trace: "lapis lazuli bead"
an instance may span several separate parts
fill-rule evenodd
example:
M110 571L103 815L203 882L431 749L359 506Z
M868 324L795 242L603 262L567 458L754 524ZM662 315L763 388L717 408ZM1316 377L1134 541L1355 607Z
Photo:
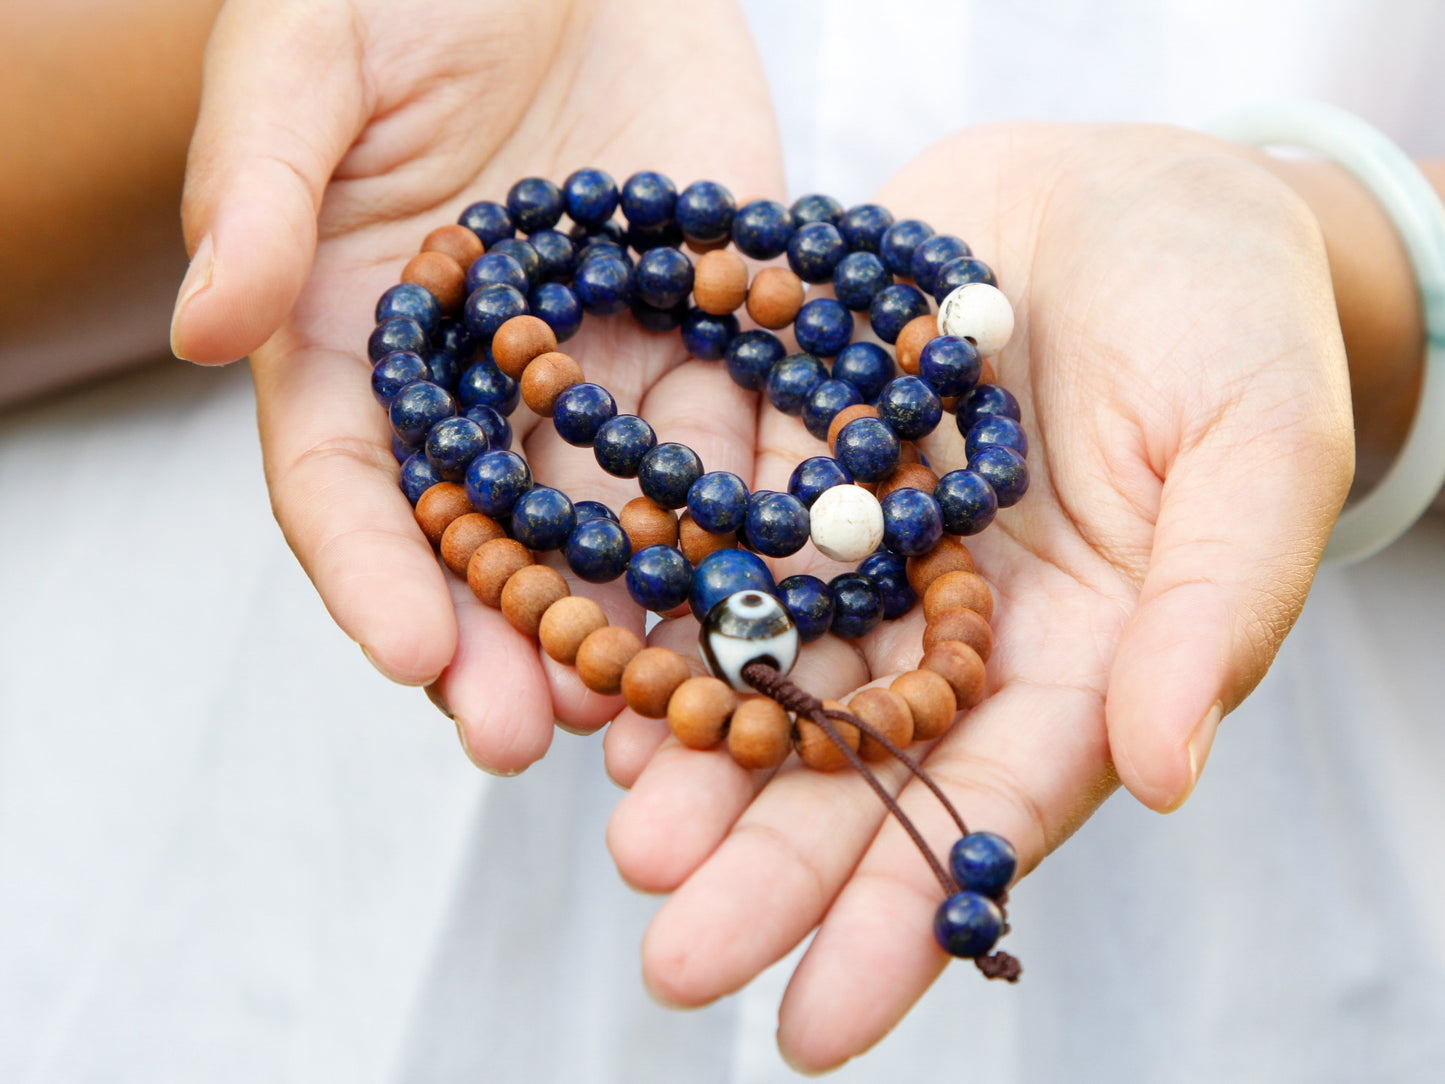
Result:
M974 471L964 469L945 473L934 488L934 496L939 505L943 520L944 530L950 534L966 536L979 533L992 522L997 512L998 502L992 486Z
M368 355L373 364L389 354L400 351L408 351L426 356L430 347L429 337L420 323L409 317L393 317L377 325L371 333L368 342Z
M1022 498L1028 487L1029 475L1026 463L1022 455L1010 448L998 445L986 445L968 461L968 468L984 478L993 489L1000 507L1009 507Z
M567 234L579 248L594 244L605 243L621 247L626 247L627 228L615 220L608 220L596 225L586 225L576 222Z
M801 574L787 577L777 585L779 598L792 616L802 642L807 643L813 642L829 631L833 614L833 597L826 583L812 575Z
M643 454L638 469L639 486L646 497L662 507L672 509L680 508L687 503L689 490L703 473L702 461L693 450L680 443L666 442L655 446Z
M907 577L906 559L900 555L886 550L880 550L866 558L858 566L858 573L867 576L879 590L883 603L883 619L893 620L909 612L917 601L917 596Z
M503 252L491 251L483 254L473 261L467 272L466 285L469 294L484 286L496 283L502 283L513 287L524 294L531 288L526 271L514 257Z
M673 215L687 238L700 242L707 243L722 240L728 236L736 209L735 199L727 188L715 181L699 180L688 186L678 195Z
M592 515L583 520L579 504L573 509L577 516L577 522L565 544L565 555L569 568L583 580L593 583L605 583L613 581L624 573L632 553L629 538L618 523L604 516Z
M853 318L847 308L837 299L823 297L810 300L803 305L796 317L793 329L799 347L808 353L821 357L835 357L851 340L854 329Z
M405 386L395 395L389 408L389 415L394 433L407 444L420 446L433 425L456 413L456 401L445 389L428 381L416 381Z
M655 228L643 228L631 223L627 226L622 244L641 255L655 248L662 247L680 248L685 240L681 228L674 222L670 222L663 226Z
M375 309L375 320L379 324L398 316L414 319L429 336L435 334L441 321L441 307L434 295L424 287L414 283L401 283L391 287L382 294Z
M542 282L541 259L537 252L527 241L520 238L509 237L501 240L488 248L488 253L508 256L515 260L527 275L528 287L534 287Z
M555 550L564 546L576 525L575 511L569 498L559 490L543 486L535 486L518 496L511 510L511 535L530 549L541 551Z
M566 235L555 229L545 229L529 235L527 241L538 255L540 262L540 281L545 282L567 282L572 276L577 257L575 245Z
M576 246L576 258L574 262L574 271L589 259L606 254L622 259L631 266L633 262L626 244L613 238L610 234L602 232L585 233L580 240L573 239Z
M693 614L700 620L704 619L716 604L735 592L747 590L759 590L776 596L777 588L772 573L762 559L755 554L741 549L721 549L705 556L694 569L693 584L689 600Z
M950 234L936 234L917 245L911 261L911 276L918 287L930 295L936 290L938 273L943 266L955 259L970 256L973 252L962 239Z
M461 374L466 366L459 358L445 351L434 349L427 363L431 381L454 393L458 385Z
M602 424L594 437L593 451L597 462L607 473L624 478L636 477L643 457L656 443L655 433L649 424L636 415L618 415Z
M472 231L481 241L484 247L489 248L501 239L513 237L515 233L515 226L507 209L503 204L488 200L475 203L466 208L459 217L458 222Z
M869 309L870 324L877 335L890 344L895 343L903 328L914 319L930 312L928 299L917 287L904 283L896 283L878 292Z
M768 331L754 329L740 332L729 343L724 357L729 374L735 383L748 390L759 390L763 388L774 364L783 358L786 352L780 340Z
M919 355L919 376L942 397L956 397L968 394L976 386L981 370L981 358L976 345L967 339L941 334L926 343Z
M982 416L969 431L965 439L965 454L971 460L986 446L1000 446L1010 448L1026 459L1028 448L1027 436L1019 422L1004 415Z
M974 958L988 954L997 942L1003 926L1002 914L994 901L978 893L963 891L951 896L939 905L934 922L934 934L939 945L952 956L963 958Z
M972 832L957 841L950 850L949 861L950 870L960 889L977 893L996 900L1002 896L1013 879L1017 868L1017 852L1006 838L991 832Z
M839 261L832 274L832 282L837 300L851 310L861 312L869 309L877 295L884 289L893 284L893 277L876 254L866 252L851 252Z
M884 233L894 222L893 214L879 204L861 204L847 210L836 223L851 252L863 251L877 253Z
M884 544L889 550L907 557L923 555L932 550L943 533L942 513L934 497L918 489L904 487L889 492L881 502L884 518Z
M788 242L787 255L789 266L804 282L818 283L830 280L838 264L847 253L847 247L835 226L827 221L809 223L797 229Z
M634 295L630 307L633 318L643 330L655 333L666 333L677 329L686 317L688 310L687 302L681 302L670 308L657 308L646 303Z
M875 404L880 417L901 439L914 440L927 435L937 427L943 413L941 400L931 387L917 376L905 375L891 380L881 391Z
M391 439L391 448L393 457L398 464L403 464L412 456L421 451L424 456L424 449L420 449L404 441L393 432Z
M783 254L794 231L794 224L789 210L777 200L755 199L739 208L733 220L731 229L733 242L743 254L758 260L767 260Z
M641 256L636 266L634 285L638 297L648 304L660 309L670 309L686 299L693 287L694 273L692 262L677 248L665 246L652 249Z
M466 410L478 405L490 406L504 416L513 413L520 400L520 386L504 373L490 359L484 359L471 366L463 373L458 385L458 398L462 407Z
M616 415L617 410L614 398L605 388L593 383L579 383L565 388L555 399L552 418L557 434L572 446L591 447L601 426Z
M461 317L444 318L432 336L433 345L436 349L454 354L458 358L469 362L477 346L477 342Z
M513 434L511 425L507 418L496 409L486 404L479 403L465 409L464 416L477 423L486 435L489 448L510 449Z
M770 371L766 383L766 393L769 400L776 409L785 414L796 416L801 413L809 397L819 384L828 378L828 370L812 353L801 353L788 356L776 362Z
M880 591L870 578L858 572L847 572L834 577L829 584L834 609L831 631L842 639L856 639L866 635L883 620L883 599Z
M673 220L678 191L672 181L663 174L652 171L641 171L634 174L625 181L620 194L620 206L629 223L645 228L660 227Z
M823 492L838 485L852 484L853 478L832 456L815 456L804 460L795 467L789 480L788 491L809 508Z
M574 502L574 509L579 525L589 520L599 518L609 520L614 523L619 523L619 517L605 503L589 500Z
M598 316L614 315L627 309L633 294L633 270L623 259L610 255L600 255L581 262L575 271L572 288L585 312Z
M762 491L753 493L749 499L744 529L748 544L756 551L770 557L785 557L797 552L808 542L810 521L808 509L798 498L788 493Z
M984 415L1001 415L1017 420L1021 420L1021 409L1015 397L1006 389L998 385L980 384L957 406L956 421L961 435L965 436Z
M844 380L857 388L864 402L872 403L888 382L894 378L896 369L892 356L876 343L862 341L849 344L838 356L834 362L832 372L834 378Z
M938 271L935 277L933 296L940 303L954 290L961 286L976 283L983 283L996 286L997 280L991 268L975 257L968 256L955 259L944 264Z
M672 546L658 544L645 547L632 556L626 567L625 582L629 593L639 606L658 613L665 613L688 601L692 590L693 569L680 550Z
M885 231L880 241L879 254L885 265L892 273L901 277L911 276L913 255L918 245L935 234L933 228L917 219L906 219L896 222Z
M687 497L687 509L698 526L710 533L725 534L739 530L747 514L749 493L748 488L740 477L730 472L716 471L703 474L690 487Z
M424 449L428 460L442 478L449 481L460 481L464 476L466 468L473 459L489 450L489 440L479 424L466 417L451 417L442 420L432 427L426 436Z
M506 199L507 209L514 223L525 233L551 228L558 222L565 208L562 191L547 178L531 177L517 181L508 192Z
M681 333L683 344L689 355L700 360L716 361L724 357L731 342L739 333L739 321L732 313L719 316L706 313L701 308L692 307L683 320Z
M583 317L583 311L576 295L569 286L559 283L544 283L532 289L528 299L531 312L549 325L560 343L569 339L580 329Z
M528 307L525 295L513 286L500 283L494 283L481 287L470 294L465 303L464 314L468 328L480 343L489 344L492 338L503 323L515 316L528 314Z
M599 225L611 218L619 203L619 192L613 177L601 169L584 168L573 172L564 181L562 190L566 212L573 221L587 227Z
M862 396L858 389L846 381L830 378L817 386L809 397L802 412L802 417L805 427L811 435L820 440L826 440L828 428L836 415L847 407L862 403Z
M420 380L429 380L431 373L429 365L420 355L412 351L396 351L383 357L373 366L372 381L373 393L378 402L388 407L399 391L408 384Z
M411 455L401 466L400 481L401 487L410 503L414 506L425 491L442 480L429 463L423 453L418 452Z
M824 222L836 226L844 212L841 203L829 195L813 193L805 195L796 200L790 210L793 225L800 228L811 223Z
M509 515L517 499L532 487L532 477L526 462L515 452L500 449L489 451L473 460L466 472L464 483L468 497L477 510L495 518Z
M842 466L859 482L874 482L884 478L896 467L900 451L899 436L880 418L856 418L838 431L834 447L834 454Z

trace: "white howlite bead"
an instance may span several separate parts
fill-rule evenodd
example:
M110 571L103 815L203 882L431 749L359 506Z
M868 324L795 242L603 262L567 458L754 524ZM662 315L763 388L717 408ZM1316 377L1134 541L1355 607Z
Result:
M875 551L882 543L884 532L884 518L879 501L871 493L857 485L837 485L823 492L810 507L810 535L814 546L827 557L842 562L858 562Z
M778 598L757 590L744 590L730 595L715 605L704 620L699 642L704 662L711 673L738 691L753 691L742 676L742 670L749 662L762 661L785 675L795 663L801 642L795 622Z
M971 339L977 346L982 357L990 357L996 354L1005 346L1012 334L1014 326L1014 315L1011 304L1003 293L995 287L986 283L969 283L955 289L946 296L940 306L938 317L940 332L945 335Z

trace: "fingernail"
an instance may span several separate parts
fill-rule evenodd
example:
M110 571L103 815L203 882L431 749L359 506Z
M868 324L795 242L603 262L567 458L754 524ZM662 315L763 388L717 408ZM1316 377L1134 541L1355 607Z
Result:
M1192 793L1196 786L1204 764L1212 747L1213 741L1224 712L1222 702L1216 701L1197 724L1187 745L1189 761L1190 779L1188 784L1167 811L1172 811L1182 806Z
M210 285L214 266L214 248L211 235L207 234L203 237L194 254L180 288L173 313L170 334L172 352L180 359L188 360L177 347L177 327L186 307L193 297Z
M443 698L439 689L439 683L433 683L424 687L425 694L432 704L445 716L450 720L456 721L456 717Z
M471 764L485 773L494 777L509 778L520 774L523 769L507 770L498 769L487 765L479 760L473 755L468 743L465 728L461 721L453 718L455 723L458 740L466 757Z
M419 680L406 679L389 672L384 666L380 664L365 644L359 645L363 654L370 664L381 674L389 680L397 684L410 687L424 686L430 684L433 679Z

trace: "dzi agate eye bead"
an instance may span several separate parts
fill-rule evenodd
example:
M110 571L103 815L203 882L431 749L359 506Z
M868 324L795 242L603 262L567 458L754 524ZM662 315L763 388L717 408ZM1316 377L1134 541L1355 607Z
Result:
M700 639L701 653L710 672L737 690L747 692L753 691L742 676L742 669L751 662L762 661L785 675L796 661L801 640L797 627L785 607L775 596L754 589L732 593L715 605L707 614Z

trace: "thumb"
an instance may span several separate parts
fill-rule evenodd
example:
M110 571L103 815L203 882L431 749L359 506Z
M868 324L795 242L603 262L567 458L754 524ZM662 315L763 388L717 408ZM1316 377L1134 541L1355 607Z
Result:
M207 52L201 108L188 159L182 214L191 264L181 286L172 320L171 343L176 356L205 364L228 362L246 355L268 339L289 313L310 271L316 245L318 209L331 174L366 122L357 24L337 3L277 3L272 0L231 0L219 16Z

